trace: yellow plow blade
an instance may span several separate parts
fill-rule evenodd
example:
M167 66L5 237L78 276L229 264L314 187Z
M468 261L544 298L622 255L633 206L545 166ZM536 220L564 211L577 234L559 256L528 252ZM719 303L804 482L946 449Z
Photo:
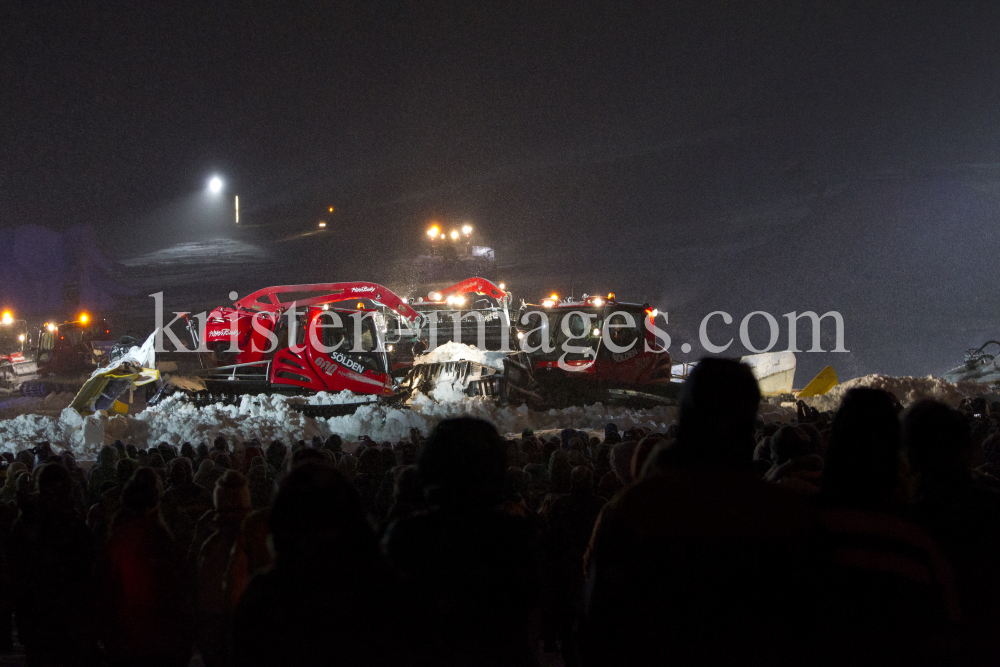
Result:
M802 398L823 395L839 384L839 381L836 373L832 366L827 366L820 371L806 386L796 394L797 398Z

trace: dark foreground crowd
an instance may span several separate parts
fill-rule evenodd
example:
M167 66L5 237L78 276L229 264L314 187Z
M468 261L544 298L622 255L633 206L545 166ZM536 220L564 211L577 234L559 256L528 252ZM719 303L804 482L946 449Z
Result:
M197 650L206 665L533 665L547 652L560 651L565 665L738 664L999 664L1000 656L1000 437L996 434L1000 405L974 401L958 410L927 401L903 411L892 395L868 388L849 391L835 415L800 406L795 423L766 425L756 417L760 395L750 369L732 361L704 360L684 387L679 424L663 434L607 427L604 440L567 429L557 438L502 439L487 422L465 418L441 422L426 440L416 433L395 445L364 440L348 455L338 437L293 445L248 443L235 451L220 437L211 446L105 447L88 475L68 453L55 454L45 444L10 458L0 496L0 649L11 649L14 628L32 665L186 665Z

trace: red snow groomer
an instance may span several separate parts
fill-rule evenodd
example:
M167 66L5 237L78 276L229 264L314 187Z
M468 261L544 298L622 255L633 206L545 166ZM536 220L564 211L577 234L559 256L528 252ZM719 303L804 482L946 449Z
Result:
M366 282L349 282L267 287L236 301L233 306L216 308L208 315L203 329L195 334L195 343L200 345L203 369L188 378L172 378L160 397L181 390L198 403L235 402L239 395L277 393L296 395L347 391L370 398L337 405L301 405L296 408L312 416L331 416L350 413L360 405L379 399L404 400L413 383L402 384L393 375L395 349L422 343L427 332L429 312L436 312L438 301L433 299L412 305L382 285ZM507 295L487 281L471 279L442 291L440 302L454 308L463 306L471 293L502 299L506 315ZM448 330L442 332L441 342L448 338ZM500 373L483 368L484 374Z
M191 378L204 384L204 389L197 388L197 396L213 401L248 394L271 393L302 394L349 391L358 394L392 397L395 393L388 348L384 341L385 310L389 311L405 322L419 322L421 315L387 288L374 283L352 282L268 287L257 291L235 302L233 306L217 308L209 314L200 339L208 353L202 355L207 367ZM356 406L345 405L342 410L316 411L334 414L350 412ZM333 306L349 302L355 307Z
M600 402L640 406L673 403L681 386L672 380L672 358L657 336L657 330L664 333L666 322L662 314L647 304L618 302L612 292L606 296L586 296L581 300L561 300L555 294L538 304L524 304L517 316L517 335L520 351L505 358L504 394L511 403L525 403L535 409Z

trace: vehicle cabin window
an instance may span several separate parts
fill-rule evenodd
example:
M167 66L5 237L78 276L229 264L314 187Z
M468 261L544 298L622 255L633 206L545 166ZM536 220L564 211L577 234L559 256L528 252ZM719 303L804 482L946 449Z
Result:
M375 351L376 347L377 338L374 331L374 323L370 320L366 320L362 329L361 346L360 344L361 349L367 352Z
M582 314L578 312L572 312L565 315L562 321L558 323L558 327L552 331L556 339L555 344L560 347L563 343L570 342L579 345L584 337L588 336L589 323L586 317ZM565 333L564 328L570 332L570 336ZM589 320L593 321L594 317Z
M555 332L556 342L556 354L568 361L584 361L593 359L596 355L595 349L600 340L590 333L599 317L592 313L570 312L564 316L566 328L571 332L568 337L563 330L564 322L557 322L558 328ZM577 348L587 348L585 352L573 352L563 349L567 346Z
M545 314L535 310L534 313L528 315L525 326L528 328L527 345L531 347L536 348L541 345L543 334L550 335L551 331L551 322L554 318L545 316Z
M320 325L322 333L320 337L323 345L328 348L335 348L345 351L351 347L345 343L345 331L343 326L334 327L334 318L327 313L325 313L318 318L318 324Z
M297 317L296 320L295 335L296 341L296 346L300 348L305 345L307 332L305 319L302 317Z
M396 343L402 339L404 326L401 319L393 315L386 315L386 328L385 335L387 343Z
M359 345L355 347L355 336L356 318L353 313L339 313L340 320L339 326L331 313L322 313L317 320L321 327L322 333L320 337L322 344L328 348L335 348L336 352L351 356L351 358L361 362L367 369L385 372L381 358L377 353L379 339L375 327L375 323L372 317L366 316L362 318Z
M632 344L639 338L642 328L641 315L631 313L633 321L633 326L626 326L630 323L624 315L620 314L609 317L609 321L608 330L611 341L620 347L626 347Z

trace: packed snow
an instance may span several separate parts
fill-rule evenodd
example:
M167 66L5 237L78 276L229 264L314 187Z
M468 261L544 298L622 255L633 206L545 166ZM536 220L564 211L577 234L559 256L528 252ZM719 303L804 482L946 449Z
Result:
M846 391L858 387L870 387L887 391L896 396L904 407L924 399L933 399L957 408L962 400L990 394L990 387L971 380L967 380L954 384L933 376L919 377L893 377L874 374L853 379L840 384L824 395L802 399L808 404L822 411L837 410Z
M460 361L471 361L502 370L503 366L503 360L506 354L502 352L481 350L473 346L452 341L448 341L414 360L414 365Z
M97 415L84 418L68 407L57 417L25 414L0 423L0 442L3 450L15 452L47 439L53 445L69 448L81 459L93 458L100 447L117 439L143 447L162 442L173 444L208 442L218 434L240 441L257 439L264 443L278 438L287 443L317 435L324 438L335 433L351 441L364 434L378 441L404 439L412 427L427 435L440 420L460 416L472 416L490 420L503 433L516 436L526 427L537 431L570 427L582 430L601 430L607 422L614 422L622 429L634 426L662 430L676 419L676 408L668 407L640 410L595 405L537 412L524 407L499 407L490 399L465 397L460 401L438 401L428 395L416 395L409 409L375 404L361 406L350 415L330 418L310 418L294 410L293 405L306 399L271 395L243 396L238 405L217 404L204 407L171 399L127 417ZM327 398L349 403L346 396L327 394Z
M492 399L465 397L444 374L436 386L424 393L416 392L407 407L394 407L377 403L374 397L342 392L303 397L272 395L243 396L238 404L199 406L173 398L129 416L81 416L67 406L72 397L68 394L58 394L43 398L16 398L0 402L0 424L0 450L15 452L45 441L72 450L80 460L93 459L100 447L117 439L143 447L165 442L172 444L210 442L217 434L242 443L255 438L264 443L277 439L287 443L338 434L349 443L364 435L379 441L394 441L407 437L412 427L427 435L440 420L460 416L480 417L494 423L500 432L514 438L526 428L541 432L570 428L599 433L609 421L624 429L635 426L661 431L677 420L677 408L668 406L637 410L598 404L536 412L525 407L499 407ZM954 385L930 376L922 378L871 375L844 382L826 395L804 400L820 410L836 410L845 392L854 387L874 387L892 392L905 406L927 397L955 406L969 397L988 395L989 387L969 380ZM296 405L340 405L366 402L349 415L326 418L310 418L295 410ZM766 423L795 419L794 404L761 403L759 415Z

